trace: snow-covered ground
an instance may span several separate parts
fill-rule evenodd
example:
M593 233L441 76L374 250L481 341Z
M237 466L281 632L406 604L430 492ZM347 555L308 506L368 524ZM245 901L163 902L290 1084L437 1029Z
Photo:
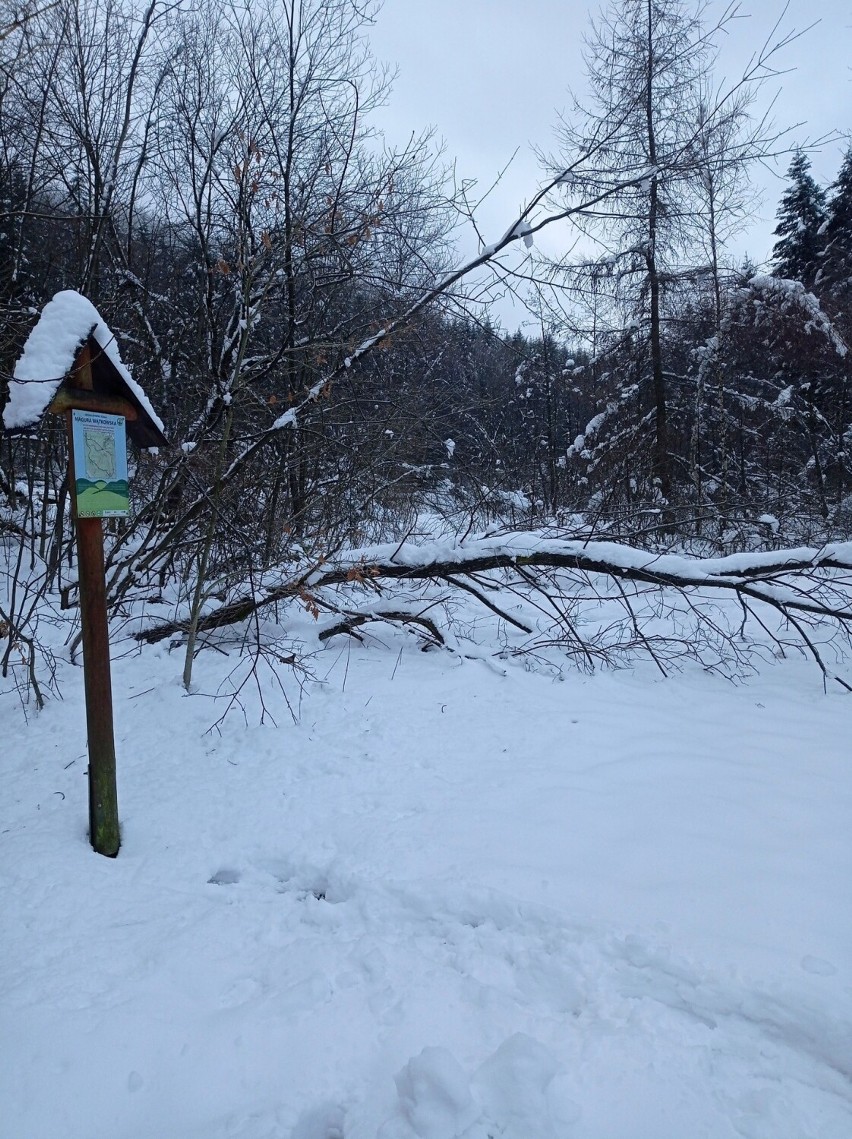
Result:
M568 671L563 677L419 650L413 636L388 629L361 645L338 637L315 651L297 725L275 704L276 723L259 724L255 702L207 733L220 708L202 695L186 697L179 683L181 660L163 645L117 656L114 677L123 849L114 862L91 853L86 836L86 769L81 670L60 663L63 695L26 724L15 693L0 695L4 766L0 861L4 915L0 983L0 1138L5 1139L754 1139L847 1139L852 1133L852 839L851 696L823 689L817 668L795 659L780 661L739 687L692 666L665 681L651 666L587 677ZM200 692L213 692L236 660L208 650L198 658L195 679Z

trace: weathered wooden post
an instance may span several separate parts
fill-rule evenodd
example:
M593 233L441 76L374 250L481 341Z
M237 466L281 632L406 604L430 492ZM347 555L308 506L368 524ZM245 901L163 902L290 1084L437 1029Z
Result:
M128 514L128 494L125 431L142 447L158 447L166 444L162 426L144 394L121 363L113 335L88 300L69 290L53 297L30 336L15 371L12 397L4 413L6 427L20 432L38 421L45 410L65 417L68 437L69 485L77 544L89 768L88 773L90 842L96 853L115 858L120 846L103 532L103 518Z
M120 847L110 659L104 560L103 525L101 517L81 517L76 508L77 495L72 493L73 512L76 527L88 749L89 832L91 845L95 851L109 857L115 857ZM67 430L69 461L69 484L76 489L76 464L74 451L73 406L74 389L92 392L91 350L88 341L77 354L65 391L71 402L64 412Z

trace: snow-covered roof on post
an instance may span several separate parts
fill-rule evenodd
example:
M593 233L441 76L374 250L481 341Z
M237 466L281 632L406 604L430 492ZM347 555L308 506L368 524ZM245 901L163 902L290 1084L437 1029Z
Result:
M121 360L115 336L92 303L76 291L64 290L56 294L46 306L26 342L10 383L10 398L2 414L6 430L20 431L37 424L73 368L78 353L87 340L91 341L93 389L98 394L123 397L136 408L138 418L127 423L128 433L139 446L149 448L167 445L163 425L142 388L132 377Z

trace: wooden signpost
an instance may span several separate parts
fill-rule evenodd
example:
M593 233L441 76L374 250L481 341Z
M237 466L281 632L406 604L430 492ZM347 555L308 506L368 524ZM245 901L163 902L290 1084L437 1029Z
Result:
M102 516L94 515L85 516L78 508L78 472L82 466L82 457L75 456L75 438L74 411L80 410L117 416L123 433L126 420L135 420L138 414L132 404L120 397L98 397L93 391L91 346L88 341L79 351L65 385L58 392L48 410L65 416L68 442L69 478L76 527L89 765L88 777L90 842L95 852L115 858L120 846L116 777L116 770ZM116 516L122 512L112 510L109 515Z
M150 449L168 446L162 425L145 394L122 363L115 338L92 303L71 289L58 292L43 310L16 365L9 400L3 412L4 428L12 433L31 430L46 412L65 416L68 442L68 480L77 544L89 765L88 769L90 841L96 853L115 858L120 848L104 551L103 518L126 516L129 510L125 432L138 447Z

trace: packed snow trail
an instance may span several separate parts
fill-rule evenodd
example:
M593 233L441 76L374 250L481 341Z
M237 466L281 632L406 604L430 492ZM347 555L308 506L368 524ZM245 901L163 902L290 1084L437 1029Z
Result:
M63 667L64 698L25 726L9 694L0 709L16 740L7 754L7 810L1 838L6 928L2 973L0 1139L647 1139L843 1139L852 1134L852 933L847 896L852 860L847 696L823 694L817 674L800 661L784 661L737 688L696 669L659 683L648 670L558 681L513 667L500 677L480 663L418 652L403 631L361 647L333 644L318 651L298 723L259 726L256 707L207 734L218 705L182 693L175 661L162 646L114 661L123 849L115 862L92 855L85 837L85 741L79 671ZM213 692L234 661L209 652L197 661L201 689Z

